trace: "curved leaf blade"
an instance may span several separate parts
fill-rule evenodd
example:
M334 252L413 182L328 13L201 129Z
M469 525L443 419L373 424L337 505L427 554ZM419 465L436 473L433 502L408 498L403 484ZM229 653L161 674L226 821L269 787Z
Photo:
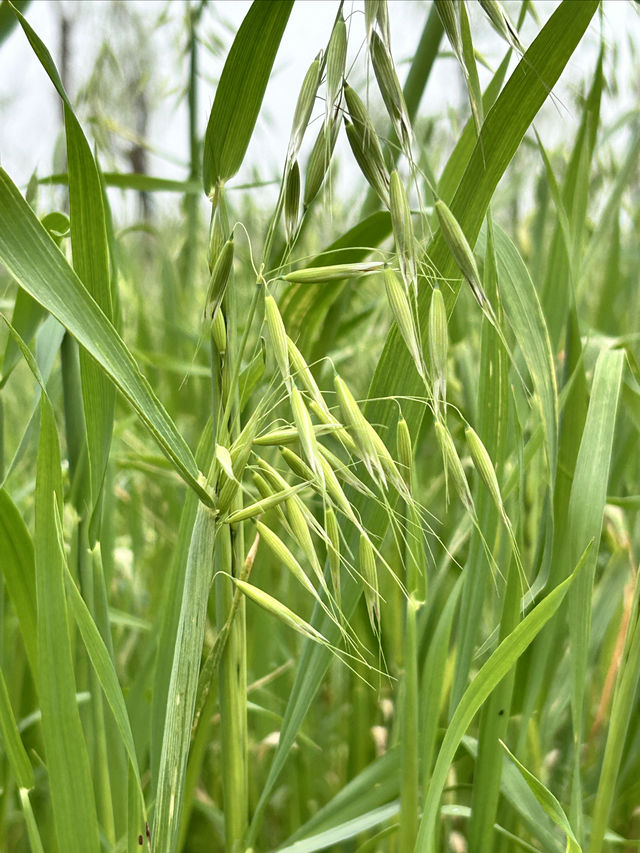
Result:
M495 687L509 672L522 654L559 607L573 582L586 562L591 546L589 545L571 575L543 599L502 642L482 667L465 692L448 726L425 796L423 813L418 834L416 849L431 852L433 848L433 833L440 806L440 799L451 763L466 731L474 716Z
M526 267L516 247L501 227L495 226L495 244L499 269L498 284L506 316L513 329L533 382L540 403L551 481L555 478L558 448L558 399L554 365L550 337L537 293Z
M198 480L198 469L190 450L168 414L156 396L121 337L82 284L5 171L0 168L0 260L15 279L27 292L55 316L98 363L137 412L141 420L185 482L194 489L204 503L211 505L211 498Z
M113 318L108 246L103 195L99 172L88 142L73 109L49 51L22 15L16 10L16 15L37 57L63 101L68 167L70 223L74 270L110 322ZM98 502L108 462L113 429L115 404L115 389L101 368L87 352L82 349L80 356L82 392L90 473L89 494L92 509ZM94 523L90 528L91 539L95 540Z

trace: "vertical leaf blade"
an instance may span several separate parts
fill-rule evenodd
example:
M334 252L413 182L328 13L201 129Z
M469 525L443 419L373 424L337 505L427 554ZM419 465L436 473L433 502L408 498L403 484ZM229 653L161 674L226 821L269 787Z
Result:
M0 489L0 551L3 557L0 561L5 584L17 616L27 656L34 680L37 676L37 618L34 549L30 535L20 513L5 489Z
M203 157L203 177L205 193L210 196L218 183L224 182L236 174L244 158L257 118L278 48L293 5L293 0L272 0L266 3L261 0L254 0L234 40L220 78L205 135Z
M63 559L58 540L56 515L62 492L59 444L53 411L47 398L43 394L41 406L41 429L36 487L36 533L35 554L38 619L39 694L42 714L42 728L56 833L59 848L70 853L83 853L100 850L97 816L88 754L76 701L76 690L63 577Z
M165 726L160 761L153 829L153 848L156 853L174 853L177 844L188 754L194 713L213 562L213 550L216 526L214 516L200 503L195 519L186 569L178 629L167 701Z
M73 266L79 278L109 320L113 320L109 267L109 259L102 188L99 173L88 142L77 119L49 51L22 15L16 11L16 15L35 53L63 101L67 149L71 238L73 254ZM109 455L114 420L115 390L111 382L89 354L83 349L80 354L82 381L82 392L90 470L90 499L92 510L98 501Z

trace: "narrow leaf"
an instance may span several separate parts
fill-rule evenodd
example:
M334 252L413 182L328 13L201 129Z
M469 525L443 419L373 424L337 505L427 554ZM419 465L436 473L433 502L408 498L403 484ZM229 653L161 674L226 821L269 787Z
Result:
M18 19L35 53L63 101L67 149L71 237L74 269L84 285L109 320L113 320L107 238L101 181L89 144L76 117L49 51L21 14L16 11ZM80 356L84 413L87 430L86 437L89 457L90 479L89 497L92 510L98 502L109 456L114 419L115 389L102 369L86 351L82 350ZM90 527L91 545L95 540L97 522Z
M59 446L53 411L47 397L43 394L41 405L41 431L38 455L35 514L36 538L35 553L38 624L39 693L42 716L42 729L54 822L59 849L73 853L85 853L100 850L97 817L88 753L82 729L76 698L76 689L63 577L63 556L59 547L56 515L61 509L62 484Z
M211 504L211 498L198 480L198 470L190 450L171 419L151 388L122 339L80 281L4 170L0 169L0 259L19 284L54 315L95 359L136 411L144 424L187 484L191 486L205 503Z
M11 704L4 675L0 669L0 731L2 735L3 746L12 773L19 788L31 789L34 785L34 777L33 770L20 736Z
M237 33L226 60L216 93L205 135L203 157L204 192L210 197L218 184L223 183L236 174L244 158L257 118L279 45L293 5L293 0L272 0L268 3L254 0Z
M567 835L567 853L582 853L582 849L577 840L564 811L556 798L511 752L501 740L501 744L510 759L518 769L529 787L548 815L554 822Z
M0 552L2 556L0 562L6 588L16 613L28 660L35 681L37 675L37 664L36 593L34 551L31 537L20 513L5 489L0 489Z
M449 724L425 795L423 811L416 848L433 853L433 834L440 806L440 798L446 782L446 778L458 747L472 719L495 687L513 667L518 659L559 607L570 587L584 565L590 550L590 545L582 556L572 574L544 598L502 642L480 670L465 692Z

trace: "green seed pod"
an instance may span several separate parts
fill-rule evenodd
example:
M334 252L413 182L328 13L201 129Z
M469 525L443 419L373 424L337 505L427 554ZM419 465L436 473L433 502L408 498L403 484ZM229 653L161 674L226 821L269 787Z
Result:
M262 522L258 521L256 526L262 540L276 557L295 578L314 598L318 599L317 591L294 556L281 539Z
M254 486L255 486L261 498L267 498L274 494L274 489L272 486L262 475L255 471L252 478ZM273 508L280 521L285 528L287 527L287 520L281 505ZM282 480L283 485L279 488L287 488L286 481Z
M367 422L368 429L370 430L371 440L376 451L377 457L387 479L392 483L399 493L407 497L408 495L405 483L385 443L372 426Z
M325 530L328 537L327 556L334 590L337 602L340 603L340 545L339 528L336 516L332 508L328 505L325 509Z
M445 466L445 482L447 482L447 501L448 499L448 489L447 474L450 472L462 503L470 513L475 514L475 510L471 494L465 472L450 434L445 425L437 418L435 424L436 435L441 449Z
M347 133L353 153L365 176L379 194L387 207L389 207L389 176L375 128L362 101L354 90L346 83L343 90L353 125L347 125Z
M289 169L287 174L284 201L284 210L285 232L287 241L290 242L295 233L298 221L300 200L300 174L297 160L294 160Z
M272 488L263 476L257 472L253 472L252 479L254 484L262 499L270 496L274 493Z
M239 484L250 456L258 424L258 417L251 417L230 449L230 457L233 473L233 478L224 480L219 490L218 505L219 512L223 514L230 508L231 503L239 488Z
M227 344L226 331L226 326L222 310L218 310L215 315L211 326L213 341L217 351L222 356L226 351Z
M326 639L313 627L275 598L262 590L242 580L232 577L232 581L243 593L247 597L279 619L285 624L304 636L323 645L328 645Z
M320 189L327 174L338 135L341 119L341 113L329 115L322 127L311 151L307 165L303 202L305 210L316 196Z
M293 498L286 501L286 510L290 528L294 538L301 549L312 568L321 586L326 589L326 585L320 563L315 550L307 522L297 499Z
M415 504L408 505L405 557L405 565L406 583L408 592L422 601L426 600L427 588L426 556L422 524L418 511Z
M225 242L225 237L220 216L219 209L215 209L212 216L210 230L208 253L207 258L210 275L211 274L216 261Z
M288 488L288 484L277 470L267 462L262 457L258 456L256 462L273 488L277 490L283 490Z
M306 486L306 484L302 484L293 487L289 487L266 498L260 500L232 513L224 520L229 524L233 524L247 520L263 513L270 509L279 505Z
M430 307L429 320L429 351L434 380L433 394L436 406L446 401L447 362L448 350L448 326L446 310L443 295L440 288L436 286L433 290Z
M469 425L465 430L465 435L475 467L485 484L500 515L504 517L505 511L495 470L487 449L475 431Z
M298 431L294 428L288 426L283 428L274 430L257 437L255 443L257 446L272 446L287 445L298 441Z
M295 110L289 146L289 159L295 159L308 124L315 101L317 91L320 81L321 69L320 55L311 63L303 82Z
M319 445L320 453L336 476L346 484L367 497L374 497L373 493L352 471L350 467L346 464L335 454L323 445ZM355 445L352 452L357 452ZM338 501L334 501L338 506Z
M488 304L481 285L480 277L474 255L461 227L454 215L442 200L438 200L435 204L443 236L452 255L464 277L468 282L477 301L483 308Z
M288 485L284 479L277 474L277 478L271 478L268 473L266 478L259 473L255 471L252 478L258 492L262 498L268 498L277 491L287 489ZM288 530L288 523L282 505L279 505L273 508L280 521L284 528ZM278 473L265 462L269 469L269 473Z
M233 464L230 453L228 448L218 444L215 444L215 454L216 460L221 470L227 477L232 478L234 477L233 470Z
M359 552L360 573L362 577L366 604L370 622L374 634L379 635L380 625L380 611L379 592L375 553L367 535L361 534Z
M354 524L358 525L358 520L339 482L335 472L327 460L321 453L320 460L323 469L324 479L327 491L331 499L334 503Z
M367 43L369 43L373 29L375 24L380 0L365 0L364 6L365 16L365 26L367 38Z
M418 338L417 330L413 318L408 298L405 291L393 270L388 266L384 271L385 288L389 304L396 323L419 374L424 379L425 377L421 348Z
M328 413L317 405L315 401L311 401L310 406L311 410L321 423L331 428L331 432L349 454L353 454L357 455L358 451L357 446L345 427L331 412Z
M379 480L383 488L387 489L387 480L391 481L397 490L404 493L405 486L393 459L386 446L376 431L369 423L361 412L355 399L342 379L336 374L334 385L343 418L352 431L355 445L371 477L375 480Z
M260 446L271 446L288 445L299 441L299 434L297 429L291 427L287 427L271 431L255 438L254 444ZM323 424L319 425L313 425L313 431L317 436L334 433L337 429L330 425Z
M290 397L293 416L295 425L299 435L299 440L305 456L310 467L321 480L323 480L322 468L318 460L317 442L311 419L305 403L299 391L293 382L290 386Z
M387 0L378 0L378 5L376 13L376 19L386 47L390 50L390 28L388 10Z
M337 373L334 379L334 387L344 422L351 431L354 442L369 474L375 479L380 479L386 487L385 475L378 458L371 434L372 429L364 417L346 384Z
M436 9L441 20L445 31L450 42L460 62L463 64L463 48L460 30L459 15L456 0L435 0Z
M382 153L378 156L379 144L376 137L369 133L363 134L353 123L345 122L347 137L354 157L364 176L376 192L385 206L389 207L389 196L388 185L389 181L384 164L381 159ZM375 138L375 142L369 141Z
M265 297L265 317L270 340L276 361L284 381L288 385L290 381L290 375L286 332L282 318L276 302L272 295L267 293Z
M316 405L325 413L327 419L331 420L331 415L318 386L303 356L294 343L291 338L287 337L287 342L290 364L295 374L295 378L300 380Z
M282 277L285 281L303 284L319 284L356 278L380 271L384 266L384 262L371 262L361 262L304 268L288 273Z
M204 316L214 320L217 312L223 300L233 264L234 250L234 246L233 233L223 246L215 262L210 278L205 307Z
M397 423L396 437L397 445L397 454L401 472L408 489L411 491L412 485L413 457L413 451L411 438L406 420L402 416Z
M479 0L481 6L498 33L517 50L520 54L524 54L524 48L519 38L517 31L498 0Z
M313 483L315 476L313 471L300 457L287 447L280 447L279 450L284 460L293 473L297 475L307 483Z
M401 270L405 283L415 291L417 287L417 270L415 252L415 241L410 209L405 189L397 171L396 169L391 173L390 182L390 209L393 231Z
M390 53L375 29L371 34L370 47L372 63L379 88L389 116L395 128L399 139L406 145L410 143L411 135L411 126L403 94Z
M328 112L334 105L344 78L347 50L347 28L341 11L334 25L327 49L326 67L327 71L327 108Z

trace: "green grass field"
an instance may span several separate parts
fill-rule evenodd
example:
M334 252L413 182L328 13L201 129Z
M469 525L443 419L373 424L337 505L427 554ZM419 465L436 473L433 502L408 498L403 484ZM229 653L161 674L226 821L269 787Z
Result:
M396 65L387 0L335 5L325 51L309 60L294 113L275 117L291 131L276 193L238 179L282 45L294 0L256 0L226 45L224 67L215 87L197 73L207 3L183 3L185 100L190 124L190 171L181 182L158 175L107 171L88 123L68 96L50 51L29 23L29 4L1 1L0 38L26 36L64 110L64 170L19 186L0 168L0 851L117 851L263 853L625 852L640 848L640 635L637 556L640 545L640 296L640 116L637 109L614 115L616 50L602 34L600 53L585 52L612 0L568 0L546 5L541 21L532 2L440 0L415 8L422 35L409 67ZM547 102L565 110L553 88L563 72L579 67L583 75L560 143L549 149L534 123ZM142 210L135 224L119 222L117 192L175 192L173 214ZM427 86L450 86L455 72L467 87L464 108L436 116L430 108ZM476 50L480 37L503 59L494 67ZM203 88L212 107L204 130L196 107ZM347 196L340 176L356 177Z

